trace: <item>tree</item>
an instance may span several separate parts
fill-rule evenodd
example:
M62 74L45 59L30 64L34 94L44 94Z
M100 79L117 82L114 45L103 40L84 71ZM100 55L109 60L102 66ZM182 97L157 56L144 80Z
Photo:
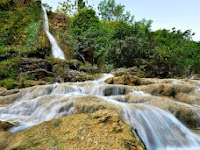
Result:
M98 18L96 15L95 11L92 9L82 9L73 17L71 25L72 33L76 41L76 49L75 53L84 61L86 60L92 63L94 62L94 58L93 54L95 50L94 41L99 35L98 32L100 23Z
M137 22L133 25L128 24L123 22L121 22L115 27L112 38L107 57L107 61L110 63L114 64L117 67L124 67L122 66L130 67L134 65L134 63L133 59L138 58L145 58L148 53L149 53L150 47L150 42L148 38L148 36L145 36L146 32L146 26L141 26L141 22Z
M86 6L84 1L82 0L78 0L78 9L80 10L84 8L86 7L84 6Z
M66 0L66 1L62 3L60 2L58 3L59 5L56 11L58 13L62 13L66 14L70 16L73 15L75 5L70 1L72 0Z
M73 2L70 0L66 0L66 1L62 3L60 2L59 1L59 5L56 11L62 13L66 14L70 16L71 16L78 12L82 9L86 8L86 2L83 1L85 0L76 0Z
M134 16L131 16L130 12L125 12L125 6L120 4L116 4L115 0L104 0L99 3L98 9L100 12L100 14L103 20L112 21L122 21L132 23L134 18Z
M175 74L184 74L188 75L194 72L200 71L200 68L198 64L200 63L200 48L197 42L193 41L192 40L192 36L195 34L192 34L190 30L187 30L183 32L174 28L173 27L172 31L168 30L165 29L156 31L153 36L153 40L155 44L153 48L154 48L154 59L160 64L161 64L167 68Z

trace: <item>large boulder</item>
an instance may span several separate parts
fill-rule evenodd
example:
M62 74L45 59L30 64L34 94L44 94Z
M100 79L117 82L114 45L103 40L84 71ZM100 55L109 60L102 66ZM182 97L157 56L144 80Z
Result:
M86 114L80 114L52 120L33 127L27 130L23 131L19 133L11 134L0 134L0 147L4 149L56 149L60 150L64 149L73 150L97 149L104 149L133 150L141 150L143 149L131 132L131 128L123 122L116 112L109 110L102 110L94 113Z

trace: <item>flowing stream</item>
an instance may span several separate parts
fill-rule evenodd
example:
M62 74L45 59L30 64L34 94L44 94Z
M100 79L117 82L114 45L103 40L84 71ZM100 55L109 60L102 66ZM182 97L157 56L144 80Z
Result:
M63 50L58 46L60 45L58 45L56 40L50 32L49 29L49 25L47 13L43 5L40 7L42 7L43 15L43 28L46 33L47 36L51 44L52 48L52 56L55 58L64 59L65 61L65 56Z
M21 90L19 94L15 98L9 97L11 99L11 103L3 107L0 107L0 120L10 122L16 125L16 127L12 128L10 132L18 132L20 131L48 120L78 113L80 112L76 112L76 107L75 103L78 98L90 96L96 97L109 104L118 107L122 108L122 115L125 122L131 127L136 129L139 135L145 146L149 150L200 150L200 136L194 133L181 122L172 114L169 112L153 106L149 105L145 103L126 103L124 100L125 94L122 87L118 85L113 86L110 89L110 95L105 96L105 90L111 86L103 82L108 78L113 76L109 74L105 74L102 78L94 81L89 81L77 83L66 83L50 85L38 86L33 87ZM134 94L142 96L149 96L140 91L132 91ZM117 96L120 100L116 100Z

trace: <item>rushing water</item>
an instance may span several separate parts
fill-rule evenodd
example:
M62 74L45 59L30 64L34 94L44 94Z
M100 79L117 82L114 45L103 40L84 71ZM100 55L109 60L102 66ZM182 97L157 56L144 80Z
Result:
M46 33L47 36L51 44L52 48L52 55L54 58L65 59L65 56L63 50L58 46L60 45L58 45L56 40L50 32L49 29L49 25L47 13L43 5L42 4L43 18L43 28Z
M122 108L122 115L127 124L136 129L142 141L145 145L148 150L200 150L200 136L194 133L169 112L163 110L159 108L145 104L126 103L125 96L122 91L124 89L117 85L110 91L111 95L107 96L106 97L104 91L108 86L104 81L108 78L112 77L112 75L108 74L98 80L94 81L90 81L78 83L66 83L50 85L32 87L21 91L17 98L13 100L10 104L4 107L0 107L0 120L10 122L18 126L11 129L11 132L17 132L25 129L32 126L51 119L69 115L74 114L76 109L74 105L75 100L81 97L90 95L95 96L113 105ZM132 90L132 93L138 95L145 97L151 96L149 94L145 94L141 91ZM120 98L121 100L117 102L116 98Z

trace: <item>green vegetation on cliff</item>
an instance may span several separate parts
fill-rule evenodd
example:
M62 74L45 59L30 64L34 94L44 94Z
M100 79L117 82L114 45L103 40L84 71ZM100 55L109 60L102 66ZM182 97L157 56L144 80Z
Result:
M0 19L1 17L0 26L1 26L0 33L0 81L1 79L0 85L5 87L9 89L13 88L15 85L15 81L17 77L21 70L21 64L20 59L22 54L25 52L36 50L36 46L39 40L38 36L41 29L41 13L40 2L31 2L31 0L25 1L27 2L21 1L4 0L0 2Z
M0 51L0 55L4 55L10 51L10 50L14 50L18 52L27 51L31 50L36 43L38 39L37 40L37 36L41 28L41 11L40 4L39 2L35 3L31 2L26 2L25 4L21 5L18 6L17 3L9 3L9 7L2 7L2 2L0 2L0 10L1 8L0 15L1 20L0 24L1 28L0 33L0 46L1 50Z

